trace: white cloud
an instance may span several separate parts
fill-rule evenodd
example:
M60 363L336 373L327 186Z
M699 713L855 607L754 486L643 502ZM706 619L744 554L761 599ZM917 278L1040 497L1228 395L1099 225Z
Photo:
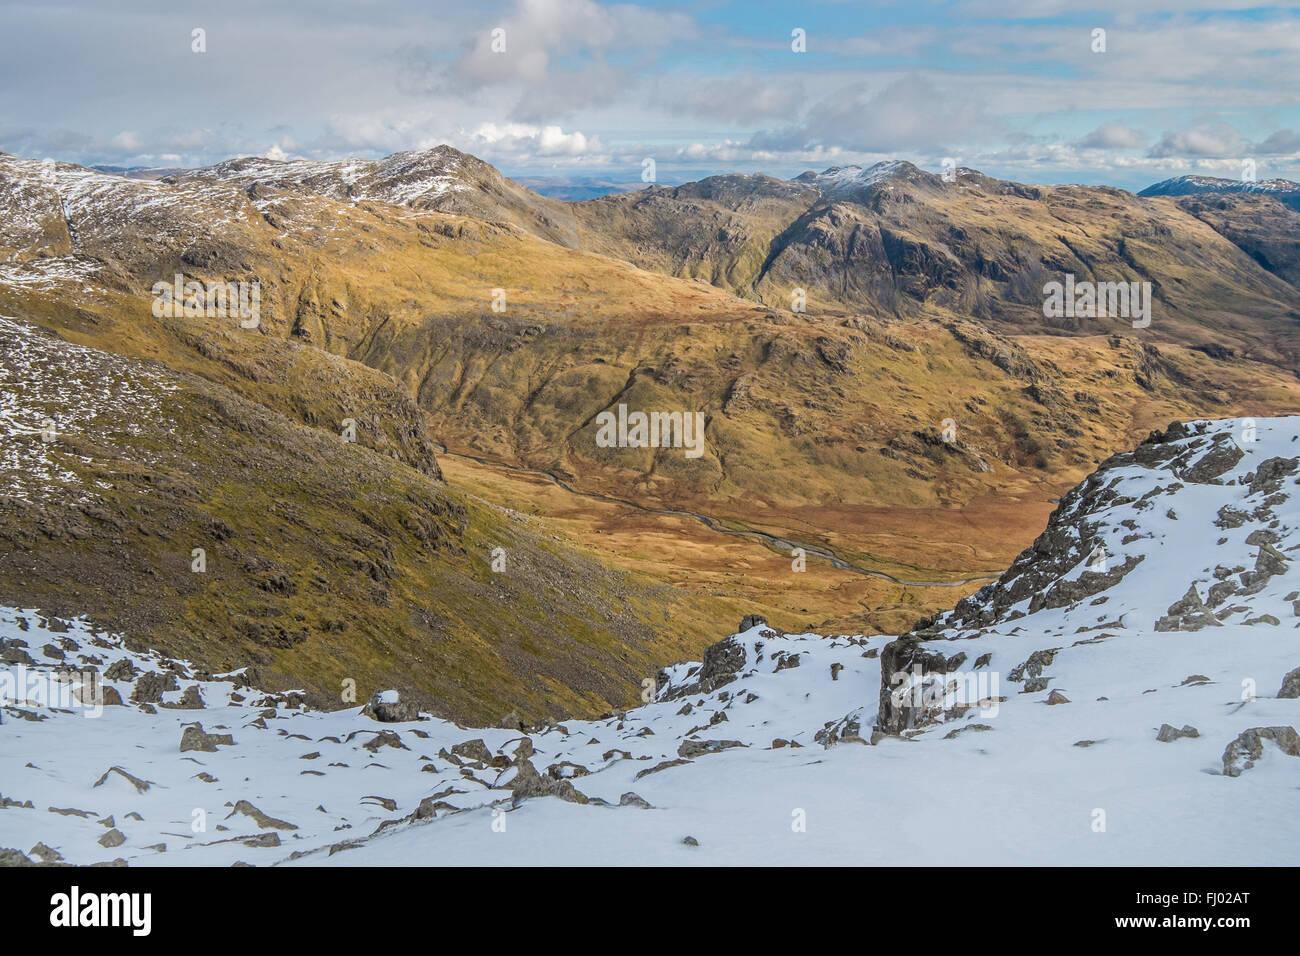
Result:
M138 133L133 131L121 131L109 141L109 145L112 149L127 153L139 152L143 148L143 144Z
M1103 123L1091 132L1076 140L1071 144L1083 148L1112 149L1132 149L1144 146L1148 137L1140 131L1117 123Z
M1239 133L1226 123L1214 123L1174 132L1166 132L1147 154L1153 158L1163 158L1183 156L1192 157L1241 157L1248 149Z

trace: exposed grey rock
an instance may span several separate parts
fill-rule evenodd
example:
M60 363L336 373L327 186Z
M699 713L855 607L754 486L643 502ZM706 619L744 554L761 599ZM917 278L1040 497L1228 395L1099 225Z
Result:
M972 724L966 724L955 729L946 734L943 739L953 739L957 737L961 734L968 731L985 732L993 730L991 725L980 723L974 723Z
M1251 495L1262 492L1269 494L1278 492L1282 487L1284 478L1297 472L1300 467L1300 457L1292 458L1273 457L1261 462L1251 477L1249 486Z
M119 681L134 680L137 670L129 658L123 657L116 661L103 672L103 676L106 680Z
M421 719L417 705L411 702L403 701L396 691L377 691L362 709L362 714L380 722L409 722ZM396 695L397 699L393 701L386 701L382 699L385 694Z
M678 747L678 756L685 759L692 759L699 756L716 753L729 749L746 746L739 741L735 740L685 740Z
M1194 585L1190 585L1185 595L1169 607L1167 615L1155 622L1155 630L1163 632L1174 631L1196 631L1208 626L1221 626L1220 622L1202 601Z
M143 673L136 681L130 700L135 703L149 703L156 704L161 703L163 693L178 690L179 686L176 675L169 671L164 673L156 672Z
M60 853L42 842L38 842L29 852L29 855L38 859L46 863L55 863L62 862L64 858Z
M539 797L554 796L567 802L586 804L590 802L589 798L577 790L570 780L562 778L558 779L539 773L529 758L533 751L530 740L528 746L517 748L513 764L517 772L507 785L512 794L512 801L516 806L521 800Z
M634 792L630 791L621 794L619 802L619 806L631 806L646 809L652 809L651 804Z
M259 829L296 830L296 825L283 820L271 817L247 801L241 799L235 805L231 812L225 819L229 819L237 814L252 818Z
M1264 614L1258 616L1249 618L1244 621L1244 624L1251 625L1262 623L1268 624L1274 626L1280 626L1280 620L1271 614Z
M1237 593L1238 589L1233 582L1224 580L1216 583L1210 587L1206 603L1211 607L1216 607L1229 597Z
M216 752L218 746L234 746L233 736L229 734L210 734L204 732L201 723L185 725L179 747L180 752L194 751L207 752Z
M774 670L778 672L782 670L796 668L800 666L801 655L797 653L791 654L781 654Z
M204 703L197 684L193 684L185 689L180 700L174 703L160 703L161 707L172 709L185 709L189 710L204 709Z
M108 781L110 774L117 774L133 785L138 793L143 793L148 791L152 785L152 781L143 780L135 776L118 766L113 766L103 773L92 787L99 787Z
M121 845L125 843L126 839L125 835L119 830L115 828L109 831L99 838L98 844L106 848L113 848Z
M865 742L861 736L861 727L858 713L854 712L837 721L829 722L814 735L814 741L821 744L826 748L845 742ZM777 746L774 740L773 747Z
M684 697L709 694L735 680L746 664L746 648L732 635L714 644L705 650L702 663L693 682L669 690L661 699L674 700Z
M383 747L405 750L410 750L401 740L400 735L392 731L381 731L373 736L370 740L363 744L363 748L373 754Z
M1225 749L1222 759L1224 774L1230 777L1237 777L1250 768L1264 755L1264 740L1273 740L1284 754L1293 757L1300 756L1300 736L1292 726L1274 726L1250 728L1242 733Z
M1280 699L1300 699L1300 668L1296 668L1285 675L1283 679L1281 687L1275 696Z
M237 841L246 846L256 848L273 848L281 846L281 841L278 835L274 832L269 832L241 838Z
M949 658L941 652L932 649L911 633L886 644L881 654L881 687L876 730L887 735L900 733L904 730L920 727L943 717L941 707L928 705L923 694L920 705L912 693L897 693L899 686L894 677L899 674L907 674L909 682L918 671L923 678L929 675L945 675L958 668L965 659L964 653Z
M1254 569L1243 573L1240 578L1245 586L1244 594L1258 593L1274 575L1286 573L1290 560L1269 543L1259 545Z
M465 759L478 761L487 764L491 763L493 755L481 738L475 738L452 746L451 752L457 756ZM528 742L528 757L532 754L531 742L530 738L525 738Z
M1281 537L1275 532L1267 529L1254 529L1245 539L1245 544L1253 546L1257 546L1265 544L1276 545Z
M1163 723L1160 728L1157 735L1157 741L1162 742L1170 742L1185 737L1192 738L1196 738L1200 736L1199 731L1190 725L1186 725L1180 730L1167 723Z
M665 760L654 766L638 772L635 779L640 779L646 776L677 766L688 764L692 762L691 760L678 758L678 759Z
M1019 682L1028 677L1039 677L1042 673L1044 668L1052 664L1056 654L1061 648L1050 648L1033 652L1023 663L1013 668L1006 679L1013 682Z
M1250 515L1246 512L1231 505L1224 505L1218 511L1215 525L1222 529L1233 529L1241 526L1250 519Z
M1229 434L1219 433L1214 436L1209 450L1201 453L1195 448L1174 461L1172 467L1180 479L1187 482L1206 484L1223 484L1218 478L1238 465L1245 454Z

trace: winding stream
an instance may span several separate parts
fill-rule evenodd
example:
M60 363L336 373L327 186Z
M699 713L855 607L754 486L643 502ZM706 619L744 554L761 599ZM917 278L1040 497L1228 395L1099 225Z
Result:
M860 567L845 560L831 550L822 546L803 543L751 528L732 528L711 516L687 510L658 508L596 492L577 489L558 476L548 471L526 468L475 456L448 452L440 443L437 447L440 457L464 460L518 474L544 478L570 494L630 508L656 515L694 519L714 531L759 542L775 551L788 553L799 547L809 556L823 559L838 569L889 581L900 585L922 587L954 587L995 580L1000 573L992 573L973 577L947 580L913 580L901 579L884 572Z

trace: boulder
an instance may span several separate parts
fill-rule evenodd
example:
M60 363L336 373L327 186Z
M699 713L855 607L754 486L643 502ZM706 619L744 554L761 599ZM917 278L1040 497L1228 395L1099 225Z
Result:
M218 746L234 746L233 736L229 734L213 734L205 733L200 723L185 725L179 747L180 752L194 751L207 752L216 752Z
M1221 623L1203 602L1193 583L1188 589L1184 596L1169 607L1166 615L1155 622L1155 630L1160 632L1179 631L1196 631L1208 626L1220 626Z
M1191 738L1196 738L1200 736L1199 731L1190 725L1186 725L1180 730L1167 723L1163 723L1160 728L1157 735L1157 741L1162 742L1170 742L1184 737Z
M1285 675L1283 679L1281 687L1275 696L1280 699L1300 699L1300 668L1296 668Z
M1289 726L1274 726L1251 728L1241 733L1224 751L1222 761L1224 774L1230 777L1237 777L1250 768L1263 756L1265 740L1273 740L1284 754L1294 757L1300 757L1300 736L1294 728Z
M376 692L362 709L362 714L380 722L408 722L422 719L417 705L402 700L398 691L390 689Z

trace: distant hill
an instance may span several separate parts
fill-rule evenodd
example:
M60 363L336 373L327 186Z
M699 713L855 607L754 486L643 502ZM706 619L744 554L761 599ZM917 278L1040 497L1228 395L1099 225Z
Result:
M1300 208L1300 184L1286 179L1274 179L1259 181L1248 181L1188 175L1168 179L1154 184L1139 192L1140 197L1169 196L1173 197L1204 194L1236 193L1259 194L1269 195L1294 208Z

